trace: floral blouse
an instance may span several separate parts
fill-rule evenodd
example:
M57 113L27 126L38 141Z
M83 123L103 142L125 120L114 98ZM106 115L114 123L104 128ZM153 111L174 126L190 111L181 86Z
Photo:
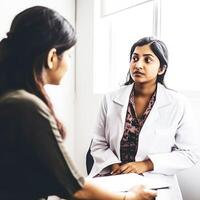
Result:
M139 136L142 126L143 128L144 123L154 104L156 99L156 90L153 94L146 109L141 118L137 118L135 110L134 95L134 89L133 89L130 95L127 111L125 122L124 132L123 136L121 140L120 147L120 154L122 163L132 162L135 161L135 157L137 152L138 146Z

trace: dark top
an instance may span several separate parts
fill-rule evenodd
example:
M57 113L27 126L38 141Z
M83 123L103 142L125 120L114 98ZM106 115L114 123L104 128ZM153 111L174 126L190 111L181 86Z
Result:
M58 131L56 123L47 106L37 97L23 90L17 90L0 97L0 178L0 200L33 200L43 198L45 198L50 195L56 195L65 199L72 199L72 195L84 185L84 178L78 173L71 161L63 145L61 136Z
M151 98L145 111L141 117L142 118L138 118L135 111L134 94L134 89L133 89L130 95L127 109L126 118L123 137L122 137L120 145L120 155L122 163L134 162L135 161L135 157L137 153L138 147L139 138L139 134L143 126L145 121L149 114L155 102L156 98L156 92L154 92Z

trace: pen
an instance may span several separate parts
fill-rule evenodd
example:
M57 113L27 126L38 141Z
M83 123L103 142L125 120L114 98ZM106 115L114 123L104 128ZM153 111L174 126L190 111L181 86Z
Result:
M151 188L148 189L152 190L156 190L165 189L170 189L170 187L168 186L166 186L164 187ZM120 191L123 192L127 192L131 190L123 190L125 191Z
M164 187L160 187L154 188L150 188L151 190L155 190L166 189L170 189L170 187L168 186Z

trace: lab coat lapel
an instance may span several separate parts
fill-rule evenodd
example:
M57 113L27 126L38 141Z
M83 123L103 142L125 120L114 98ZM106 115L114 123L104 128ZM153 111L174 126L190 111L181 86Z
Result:
M151 111L148 116L144 124L143 128L148 127L155 123L158 119L159 118L161 113L160 110L161 108L166 106L170 104L170 102L171 102L167 93L166 92L166 88L164 88L164 86L159 83L158 82L157 89L156 100ZM153 127L155 127L154 125Z
M119 158L120 156L120 142L124 132L124 127L126 115L128 103L129 101L129 97L133 87L133 84L127 86L125 86L119 90L115 96L113 96L113 100L112 98L114 104L118 104L120 119L120 121L116 121L116 123L119 123L118 126L119 127L117 131L118 131L118 135L117 140L115 146L116 144L116 151ZM120 109L119 107L120 105Z
M147 127L157 120L159 116L159 109L166 105L170 104L170 100L167 93L166 92L166 88L165 90L164 86L159 83L158 82L157 89L156 100L152 109L147 118L143 127ZM131 91L133 87L133 84L127 86L126 87L121 89L113 98L113 102L119 104L121 107L121 118L124 123L125 121L125 120L129 98Z
M162 114L162 108L166 106L170 105L171 101L166 91L166 87L165 89L164 86L158 83L157 88L156 100L154 104L152 109L149 114L140 132L139 138L139 142L137 155L141 155L142 157L141 158L137 156L136 157L137 160L141 160L145 158L142 155L146 153L145 152L147 148L148 145L149 147L149 141L150 143L153 139L155 135L155 132L159 124L159 120Z
M121 114L120 112L121 119L124 125L126 115L127 109L128 104L131 91L132 91L133 85L133 84L126 86L119 91L116 96L113 97L113 102L119 104L121 107Z

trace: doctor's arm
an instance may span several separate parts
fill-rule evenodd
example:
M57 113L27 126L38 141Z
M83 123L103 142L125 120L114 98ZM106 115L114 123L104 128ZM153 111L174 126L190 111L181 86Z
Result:
M169 175L172 175L181 170L189 168L196 164L199 161L200 157L200 149L199 138L197 128L191 106L186 100L187 99L183 99L181 103L182 107L179 109L182 109L182 114L177 125L177 127L174 140L175 141L173 147L171 148L171 152L152 154L147 156L152 160L154 168L153 172L157 173L161 173Z
M102 100L99 112L97 118L97 120L94 132L93 141L91 147L91 153L94 159L94 163L97 168L100 169L101 169L98 173L102 170L103 169L115 163L120 163L120 161L114 153L110 148L110 146L107 140L106 139L106 127L107 109L108 109L107 104L107 96L104 96L103 100Z

